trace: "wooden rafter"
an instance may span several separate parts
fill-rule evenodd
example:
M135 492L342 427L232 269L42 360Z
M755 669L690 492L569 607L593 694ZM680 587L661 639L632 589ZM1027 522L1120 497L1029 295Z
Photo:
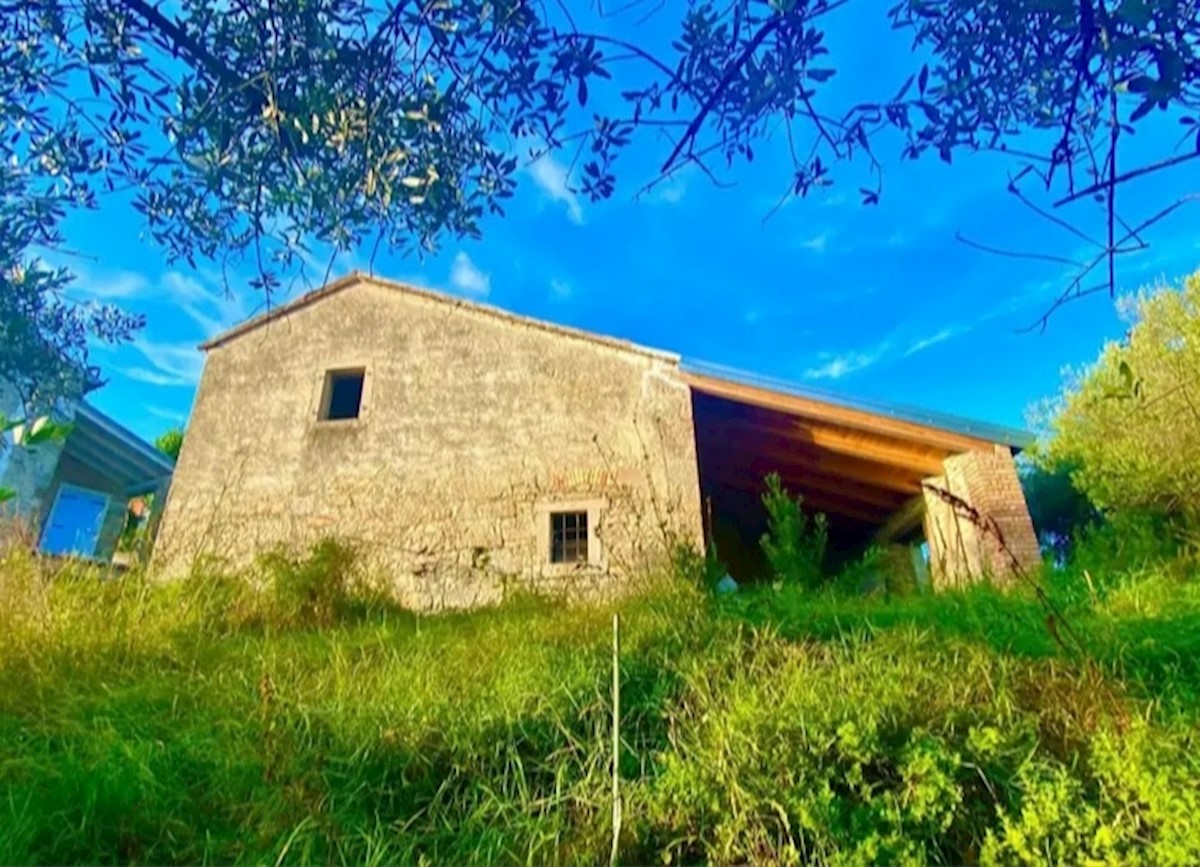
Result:
M873 507L888 511L895 510L904 500L904 493L851 480L841 476L810 470L801 472L777 470L787 488L799 491L825 491L848 499L867 507ZM748 470L729 465L711 463L705 466L705 477L730 483L742 485L760 492L764 489L764 480L768 471Z
M695 392L727 400L784 413L796 417L825 422L943 449L953 453L992 448L992 443L975 437L865 411L698 374L686 373L684 378Z
M801 496L805 504L813 509L852 518L875 525L882 524L897 506L895 502L884 506L861 502L840 492L827 491L787 484L785 480L785 486L790 493ZM707 486L741 493L759 499L765 490L762 482L747 477L716 475L704 479Z
M940 474L943 470L942 461L949 453L914 444L900 442L842 427L798 420L779 419L776 423L768 425L747 420L730 421L701 418L696 424L706 440L734 447L743 444L772 457L782 457L798 449L815 448L821 451L869 460L915 472L927 477Z
M787 476L803 477L806 472L912 495L919 492L923 474L890 467L884 464L831 454L809 447L795 450L785 457L765 456L750 449L734 451L716 448L702 442L699 452L701 468L731 468L736 472L761 479L768 472L775 471Z

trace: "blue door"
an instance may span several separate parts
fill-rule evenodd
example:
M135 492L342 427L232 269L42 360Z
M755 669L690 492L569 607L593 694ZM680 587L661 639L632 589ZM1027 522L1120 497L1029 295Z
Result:
M91 558L95 553L108 502L107 494L67 485L62 485L44 527L40 547L43 552L56 555L73 555Z

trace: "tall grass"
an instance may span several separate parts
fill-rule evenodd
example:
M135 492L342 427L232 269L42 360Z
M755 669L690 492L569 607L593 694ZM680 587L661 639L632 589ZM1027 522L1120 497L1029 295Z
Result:
M399 610L350 577L340 553L329 547L306 558L266 558L254 578L198 573L186 582L157 587L133 575L112 582L69 568L50 576L21 553L0 560L0 863L110 862L598 863L610 846L610 621L615 607L622 619L622 782L626 810L619 852L624 863L870 863L1069 862L1181 864L1200 862L1200 761L1196 665L1200 594L1190 579L1160 570L1105 583L1101 591L1072 602L1071 617L1090 643L1088 659L1064 657L1031 599L981 589L939 596L866 600L783 587L715 599L680 579L665 578L640 595L616 603L567 605L529 597L479 612L425 616Z

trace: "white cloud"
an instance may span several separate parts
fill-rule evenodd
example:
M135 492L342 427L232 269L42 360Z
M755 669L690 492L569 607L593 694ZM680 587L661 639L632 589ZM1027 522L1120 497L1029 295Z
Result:
M450 278L452 285L457 289L467 294L481 297L489 294L491 289L490 275L480 270L471 259L467 253L460 251L456 255L453 261Z
M908 357L966 332L966 328L959 325L952 325L944 328L934 334L912 341L904 353L904 357Z
M819 254L825 252L831 236L830 232L826 231L816 235L802 240L797 243L799 247Z
M567 281L557 278L552 278L550 282L550 287L551 291L555 297L562 299L570 297L573 293L573 288Z
M884 357L890 347L890 343L886 342L871 350L842 353L819 353L818 358L822 363L805 371L803 376L808 379L838 379L865 369L873 365Z
M204 364L203 355L193 343L161 343L146 339L137 339L132 344L151 365L150 369L142 367L126 368L122 372L131 379L153 385L191 387L198 383Z
M183 386L190 384L177 376L158 372L150 369L139 367L120 368L120 372L128 379L145 384L157 386Z
M818 363L803 372L806 379L839 379L864 370L882 361L894 361L911 356L952 338L968 332L970 327L958 324L945 327L930 335L905 342L894 332L874 347L843 352L821 352L817 354Z
M167 421L180 424L186 423L186 415L182 412L166 409L158 406L148 405L144 407L148 414Z
M566 207L568 219L575 225L582 225L584 221L583 210L577 197L569 186L569 174L567 169L550 154L543 154L529 166L529 171L535 183L551 201L563 203Z
M247 316L246 306L242 298L231 292L212 287L192 276L175 271L165 273L161 280L162 291L186 315L201 327L205 338L210 338L232 327Z
M675 181L660 188L655 194L651 200L655 202L670 205L676 204L683 200L687 191L687 185L682 181Z
M128 299L143 294L148 287L148 282L143 275L134 272L120 271L97 275L75 268L76 278L71 288L72 293L90 299L105 301Z

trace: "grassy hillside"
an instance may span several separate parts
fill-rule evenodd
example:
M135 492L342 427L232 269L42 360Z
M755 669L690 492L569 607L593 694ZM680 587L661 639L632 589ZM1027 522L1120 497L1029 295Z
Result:
M103 583L81 572L48 578L20 554L0 560L0 862L600 863L610 847L610 606L564 606L528 599L473 614L415 617L343 582L347 563L328 547L306 562L275 561L265 593L211 574L163 589L133 578ZM772 588L715 599L682 578L667 578L619 605L623 628L621 776L625 800L623 863L1099 863L1194 864L1200 860L1200 582L1178 562L1148 561L1100 571L1067 570L1050 588L1087 651L1058 645L1034 596L981 589L937 596L868 599Z

